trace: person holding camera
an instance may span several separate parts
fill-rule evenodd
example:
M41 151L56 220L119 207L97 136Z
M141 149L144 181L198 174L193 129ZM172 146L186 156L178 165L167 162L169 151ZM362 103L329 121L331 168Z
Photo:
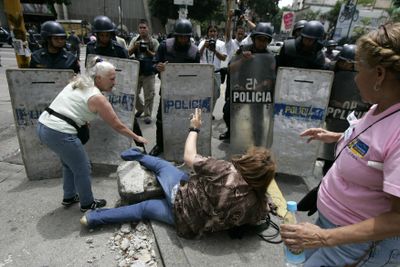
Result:
M131 40L128 48L128 52L131 57L133 54L138 61L139 59L140 65L138 85L136 91L136 101L135 106L137 111L135 115L136 117L140 117L144 112L144 122L149 125L152 121L151 119L155 93L155 74L153 66L153 59L159 46L159 42L149 34L149 28L147 20L142 19L139 23L138 27L139 35ZM142 88L143 88L144 102L139 96Z
M76 128L60 117L63 116L71 120L81 127L97 117L97 114L108 124L119 133L140 143L148 143L146 139L134 133L120 121L107 98L101 92L111 92L116 82L116 73L115 68L111 63L104 61L99 57L95 57L87 63L89 67L85 75L79 75L60 92L50 105L48 109L41 114L38 120L37 132L41 142L58 155L62 163L63 171L63 189L64 193L62 205L66 207L72 206L75 203L80 202L80 210L84 212L90 209L95 209L106 205L105 199L94 199L91 186L91 165L87 154L81 141L78 137Z
M200 42L199 46L200 56L200 63L206 64L210 64L214 65L214 82L213 103L214 101L213 110L214 109L216 102L220 95L221 75L220 70L221 72L221 61L226 60L227 56L225 45L223 41L217 39L218 35L218 28L214 25L210 25L207 29L207 38Z

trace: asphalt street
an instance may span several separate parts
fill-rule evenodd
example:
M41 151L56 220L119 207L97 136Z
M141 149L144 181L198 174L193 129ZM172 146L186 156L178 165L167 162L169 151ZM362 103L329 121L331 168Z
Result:
M19 147L5 72L7 68L17 67L15 56L11 47L2 47L0 51L1 60L0 75L0 214L1 218L0 231L0 267L7 266L117 266L114 252L107 247L108 241L118 226L107 226L91 231L80 226L79 219L82 215L77 205L65 210L60 204L62 196L62 183L61 178L35 181L30 181L26 176ZM177 237L173 228L160 223L151 222L158 249L159 265L174 266L284 266L282 244L275 245L264 242L256 236L247 236L242 239L232 239L224 232L207 236L200 240L186 240ZM298 200L307 192L308 188L318 183L320 179L320 167L318 163L314 176L305 178L283 175L277 175L276 180L286 200ZM212 126L212 155L219 158L226 158L229 154L229 144L218 140L218 136L226 130L222 118L223 90L221 96L217 102L214 114L216 118ZM93 177L93 190L96 197L107 198L108 206L112 207L118 199L117 185L114 173ZM148 151L155 145L155 116L159 99L157 91L153 115L153 121L149 126L140 120L144 136L151 142L146 146ZM301 214L301 220L313 221L314 219ZM84 48L82 48L81 59L85 57ZM93 242L89 245L88 238L92 238ZM157 90L160 82L157 81Z

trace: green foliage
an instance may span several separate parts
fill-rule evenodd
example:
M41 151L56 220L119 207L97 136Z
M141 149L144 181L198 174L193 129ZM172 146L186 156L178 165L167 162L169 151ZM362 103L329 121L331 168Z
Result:
M309 21L314 20L318 20L320 15L320 11L307 10L307 11L302 14L301 18L295 20L298 20L303 19Z
M338 17L339 17L341 6L342 3L340 2L336 2L335 6L329 11L323 14L323 15L328 22L329 20L329 28L327 31L327 33L328 39L332 39L333 33L334 33L337 22Z
M206 0L208 1L195 0L193 6L188 6L188 17L200 21L209 21L213 20L218 22L225 20L225 18L222 11L223 7L220 0ZM179 6L173 4L174 0L150 0L149 4L152 15L160 19L162 24L166 24L168 18L173 19L177 19L179 15L178 12Z
M393 6L396 8L400 8L400 0L393 0Z
M387 9L387 13L388 12L390 17L390 21L395 22L400 22L400 7L394 8L396 7L392 7L392 8Z
M362 18L360 22L361 22L361 25L358 26L353 29L349 42L350 43L355 43L357 39L358 39L365 34L369 32L370 29L369 26L371 22L371 18Z
M273 21L275 16L279 13L280 10L278 6L278 0L248 0L247 3L248 8L250 8L256 13L260 20L260 21L271 22Z

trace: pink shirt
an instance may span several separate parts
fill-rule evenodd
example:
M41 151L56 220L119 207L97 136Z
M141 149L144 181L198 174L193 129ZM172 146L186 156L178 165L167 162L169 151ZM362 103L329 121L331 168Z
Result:
M317 206L319 211L333 223L337 225L344 225L353 224L381 214L390 210L391 206L390 194L400 198L400 111L378 122L371 127L359 136L344 149L322 181L319 191ZM338 144L336 152L337 153L356 136L374 122L388 114L400 108L400 104L396 104L378 115L373 115L376 105L372 106L368 113L361 119L357 123L353 132L348 140L341 139ZM376 169L367 165L369 161L375 161L383 163L383 170Z

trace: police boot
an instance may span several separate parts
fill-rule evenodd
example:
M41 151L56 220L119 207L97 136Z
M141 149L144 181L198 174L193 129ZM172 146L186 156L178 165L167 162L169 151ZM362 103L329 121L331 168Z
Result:
M158 145L155 145L151 151L150 151L149 155L153 156L157 156L159 155L163 152L163 148Z
M219 139L220 140L225 140L230 139L230 132L226 131L225 133L220 134Z

